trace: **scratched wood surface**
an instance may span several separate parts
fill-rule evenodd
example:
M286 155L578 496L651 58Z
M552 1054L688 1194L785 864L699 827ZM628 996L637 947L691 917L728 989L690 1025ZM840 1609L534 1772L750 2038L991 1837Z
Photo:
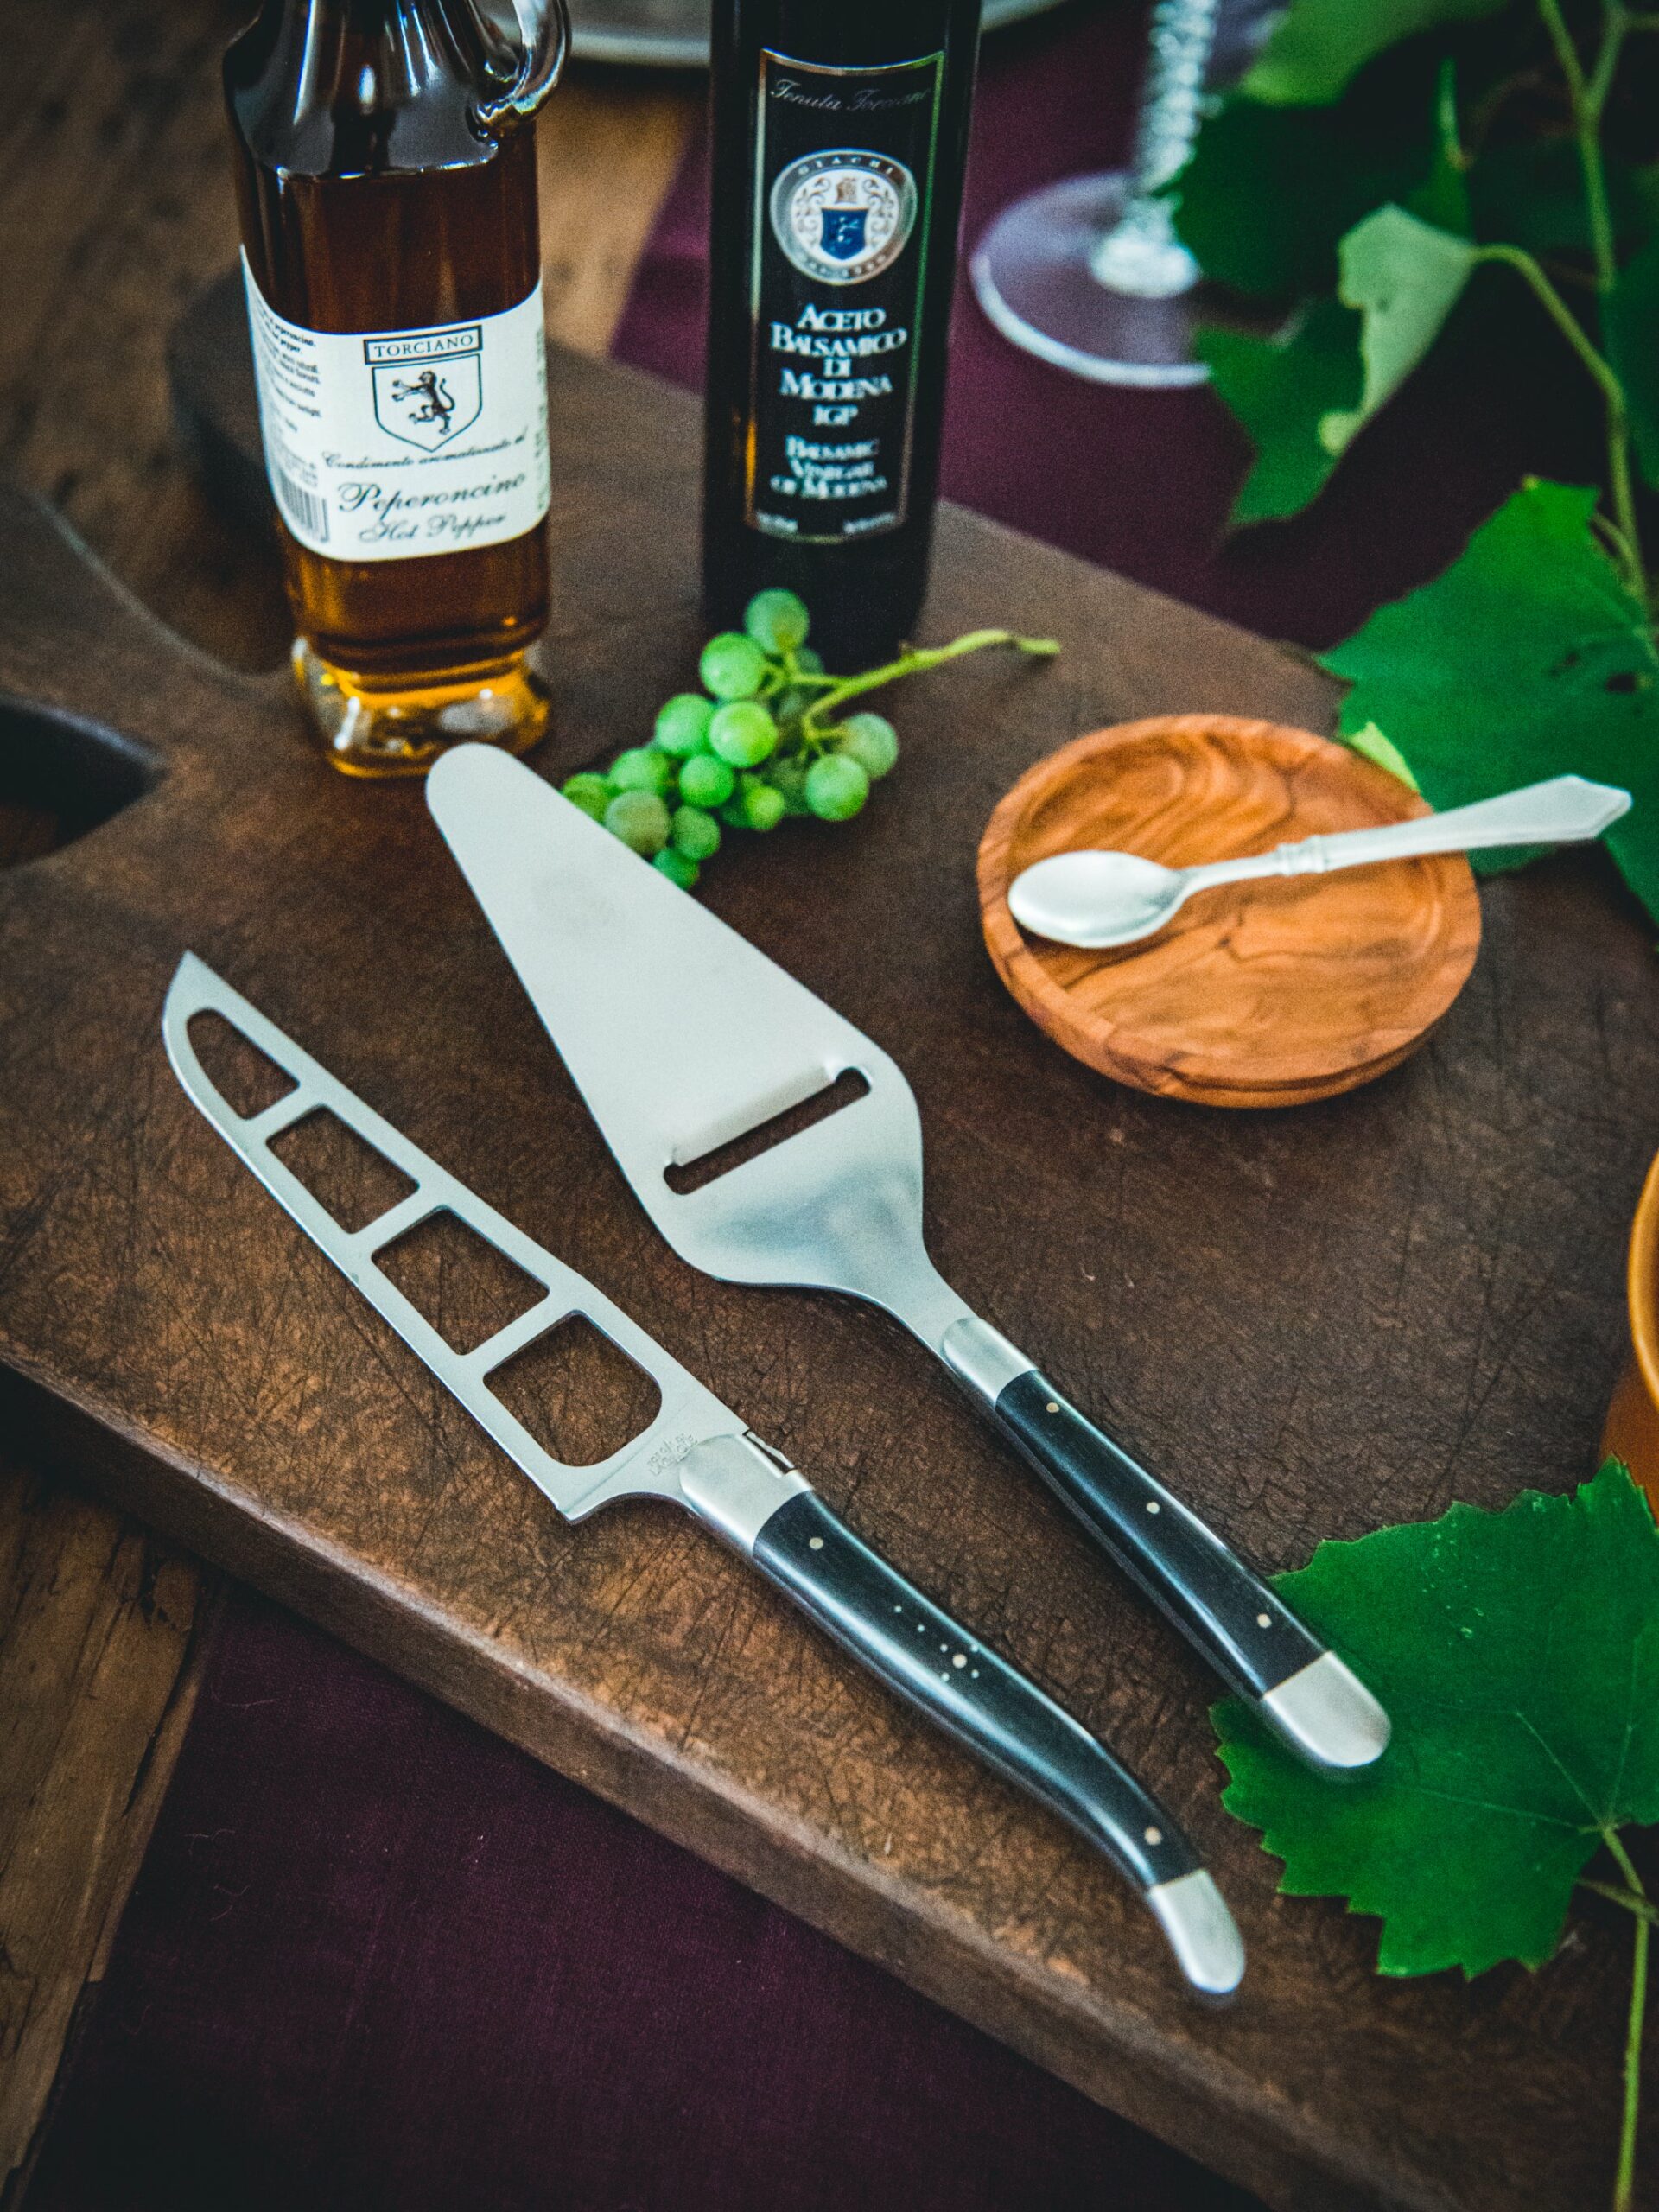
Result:
M9 0L0 10L0 55L9 87L0 124L0 465L54 500L127 582L194 641L244 667L278 662L289 630L274 552L261 537L226 524L203 499L173 428L162 357L177 315L235 251L228 151L219 113L218 57L251 0ZM10 1452L0 1458L0 2206L15 2202L83 1985L99 1974L103 1950L137 1866L194 1694L193 1651L211 1582L188 1556ZM545 295L550 333L583 352L607 348L639 252L701 100L693 84L578 70L538 124ZM60 833L52 815L0 773L0 870L51 849Z
M15 1041L0 1103L8 1291L0 1342L37 1435L144 1513L1282 2207L1574 2208L1599 2201L1613 2128L1626 1941L1588 1915L1548 1974L1390 1985L1372 1974L1373 1935L1326 1904L1276 1899L1271 1864L1218 1808L1202 1675L926 1362L875 1317L828 1299L713 1286L672 1259L635 1209L427 825L418 794L344 785L306 748L281 685L187 659L15 510L0 683L60 713L124 729L166 766L146 797L0 888L0 1033ZM1329 720L1324 683L1263 644L956 512L945 513L929 634L994 619L1057 632L1067 652L1046 672L969 664L906 698L904 769L855 830L783 833L709 871L710 902L899 1056L915 1082L928 1141L931 1239L947 1274L1269 1568L1301 1560L1316 1539L1583 1474L1619 1355L1624 1229L1659 1124L1659 987L1645 936L1597 867L1558 865L1486 889L1484 947L1468 988L1421 1056L1360 1093L1288 1113L1212 1114L1117 1088L1059 1054L1006 996L980 944L973 852L993 804L1025 767L1082 728L1210 701L1295 725ZM291 1229L175 1090L155 1030L166 977L190 944L382 1111L604 1287L801 1462L858 1526L1111 1737L1192 1826L1238 1910L1253 1961L1241 2001L1219 2015L1183 2002L1141 1912L1084 1847L900 1709L696 1529L642 1505L569 1532ZM692 403L635 375L554 359L556 612L544 661L559 708L549 772L635 734L692 652L696 433ZM230 355L202 405L232 445L247 402Z

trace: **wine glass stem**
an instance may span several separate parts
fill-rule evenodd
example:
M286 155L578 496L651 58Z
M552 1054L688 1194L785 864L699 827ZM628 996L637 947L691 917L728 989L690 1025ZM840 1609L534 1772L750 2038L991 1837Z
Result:
M1120 220L1099 239L1090 258L1093 274L1108 289L1144 298L1170 298L1192 288L1201 271L1176 234L1169 202L1159 194L1190 157L1201 120L1203 96L1217 27L1220 0L1160 0L1152 17L1148 62L1138 117L1127 204Z

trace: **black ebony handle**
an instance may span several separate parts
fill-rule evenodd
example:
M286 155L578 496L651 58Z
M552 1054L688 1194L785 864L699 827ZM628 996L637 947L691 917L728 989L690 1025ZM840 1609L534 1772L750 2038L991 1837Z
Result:
M1036 1686L919 1592L842 1522L810 1489L793 1497L766 1521L753 1541L755 1563L855 1656L958 1740L1059 1814L1103 1850L1133 1883L1148 1893L1191 1980L1218 1993L1234 1986L1243 1962L1236 1932L1191 1843L1167 1812L1098 1740ZM1211 1919L1207 1945L1184 1948L1165 1908L1168 1886L1185 1882L1176 1898L1197 1907L1200 1886Z
M995 1417L1080 1520L1194 1643L1232 1688L1257 1700L1321 1656L1324 1647L1210 1528L1060 1395L1034 1368L1008 1383L995 1402Z
M1267 1716L1306 1755L1333 1768L1364 1765L1379 1754L1388 1741L1388 1718L1367 1690L1216 1533L1069 1402L1039 1370L1032 1368L1007 1382L995 1400L995 1415L1022 1452L1085 1525L1236 1691L1262 1704Z

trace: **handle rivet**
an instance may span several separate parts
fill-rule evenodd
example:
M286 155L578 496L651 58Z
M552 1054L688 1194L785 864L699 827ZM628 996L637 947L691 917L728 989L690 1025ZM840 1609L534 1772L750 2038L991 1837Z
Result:
M1161 1511L1160 1503L1155 1500L1147 1501L1146 1510L1150 1514L1156 1515Z
M1059 1410L1058 1402L1050 1400L1046 1404L1046 1410L1049 1414L1056 1414Z
M953 1656L952 1663L953 1667L960 1669L965 1668L967 1664L966 1654L958 1653Z
M1149 1826L1144 1831L1144 1840L1148 1846L1155 1847L1162 1843L1163 1838L1161 1830L1154 1826Z
M1260 1612L1256 1617L1257 1625L1263 1629L1268 1629L1273 1625L1272 1616L1266 1612Z
M809 1548L814 1551L820 1551L823 1547L823 1539L820 1536L813 1536L809 1541Z

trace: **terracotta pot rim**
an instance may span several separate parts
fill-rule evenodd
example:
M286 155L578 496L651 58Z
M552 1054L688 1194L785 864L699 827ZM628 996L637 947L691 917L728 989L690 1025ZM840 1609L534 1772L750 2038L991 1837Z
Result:
M1629 1324L1634 1355L1648 1397L1659 1408L1659 1157L1656 1154L1647 1173L1633 1218L1628 1255L1626 1284Z

